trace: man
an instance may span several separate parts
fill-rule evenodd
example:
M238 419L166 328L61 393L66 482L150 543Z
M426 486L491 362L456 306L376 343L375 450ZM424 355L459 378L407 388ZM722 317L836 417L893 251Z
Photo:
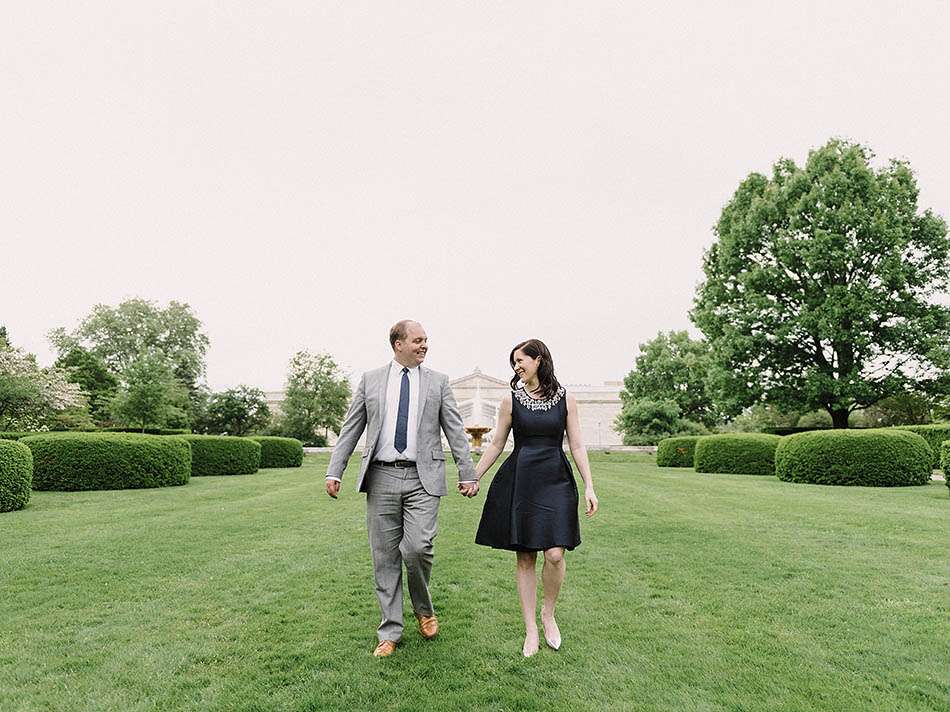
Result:
M459 471L459 489L464 496L473 496L478 490L467 439L447 377L422 366L427 352L427 335L418 322L403 319L389 330L394 359L387 365L364 374L355 393L331 458L326 477L326 492L334 499L338 496L345 466L365 428L367 435L357 482L358 490L367 494L367 526L373 560L376 590L382 614L374 656L385 657L393 653L403 633L402 570L405 563L409 591L421 635L426 639L434 638L439 629L428 588L440 497L446 495L445 458L439 429L444 431Z

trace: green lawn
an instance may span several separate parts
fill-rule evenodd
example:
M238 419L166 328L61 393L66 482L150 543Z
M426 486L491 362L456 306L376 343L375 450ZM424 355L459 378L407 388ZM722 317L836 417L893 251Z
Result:
M0 710L460 710L950 710L950 498L944 483L901 489L839 488L789 484L767 477L712 475L655 468L649 456L600 456L593 465L602 510L593 521L582 521L583 544L569 556L558 616L563 635L563 650L521 659L522 631L513 578L514 556L472 544L484 493L472 501L453 494L443 500L432 590L443 629L436 640L424 643L411 626L394 657L371 658L378 618L365 527L363 497L354 491L354 461L340 501L330 501L322 491L327 455L309 456L300 470L263 470L251 476L196 478L184 487L136 491L34 494L26 510L0 515Z

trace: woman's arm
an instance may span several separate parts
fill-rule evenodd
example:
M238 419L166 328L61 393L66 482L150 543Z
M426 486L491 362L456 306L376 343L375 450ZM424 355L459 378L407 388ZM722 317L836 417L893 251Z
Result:
M567 433L571 454L580 473L585 485L586 514L591 517L597 510L599 505L598 500L594 492L592 479L587 451L582 437L576 400L572 393L567 393Z
M511 394L509 393L503 396L499 405L497 420L492 440L488 447L483 452L475 469L475 477L479 481L495 462L504 449L511 429L512 419L512 405Z

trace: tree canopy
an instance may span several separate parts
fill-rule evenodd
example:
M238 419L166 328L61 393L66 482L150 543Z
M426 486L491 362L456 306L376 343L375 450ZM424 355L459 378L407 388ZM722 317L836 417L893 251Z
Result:
M198 429L208 433L241 436L262 431L270 422L271 414L263 391L244 385L210 395L204 414L198 424Z
M699 286L691 317L710 342L715 362L710 379L731 415L756 402L767 402L787 410L827 410L836 427L846 427L849 413L902 393L942 391L946 386L950 309L933 301L934 295L946 291L950 274L950 247L945 220L928 210L919 213L917 181L908 163L896 159L877 169L871 166L873 154L864 146L837 139L810 153L803 168L786 158L775 163L771 178L753 172L741 184L722 212L714 231L718 239L703 256L704 282Z
M202 325L188 304L172 300L166 308L161 308L151 301L137 298L124 301L117 306L98 304L71 334L60 328L51 332L50 337L62 357L80 345L103 360L113 374L120 376L146 352L164 359L177 379L191 391L195 389L205 370L205 357L209 344L208 337L202 332Z

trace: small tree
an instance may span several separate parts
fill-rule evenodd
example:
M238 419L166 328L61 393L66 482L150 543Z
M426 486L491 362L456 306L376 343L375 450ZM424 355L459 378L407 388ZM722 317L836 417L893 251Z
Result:
M761 402L747 408L723 427L723 431L734 432L761 432L776 428L791 428L796 426L802 414L797 411L784 412L773 406Z
M827 410L836 428L847 427L849 413L902 393L945 392L950 336L950 309L932 300L950 287L950 245L945 221L928 210L918 214L918 188L908 164L898 160L877 171L870 166L871 150L842 140L834 140L810 154L803 169L786 159L775 163L771 180L755 172L745 179L723 211L715 229L718 239L704 256L705 282L699 286L692 318L712 345L716 365L710 378L731 415L756 402L766 402L785 410Z
M702 435L710 432L704 425L680 417L680 410L675 402L668 400L655 401L645 398L627 400L615 422L615 428L622 434L624 445L653 445L665 438L677 435Z
M219 434L224 433L239 436L262 431L270 422L271 414L263 391L243 385L236 388L213 394L209 399L204 415L198 426L203 432Z
M285 398L281 406L282 415L279 420L279 433L296 438L306 443L313 441L321 429L325 438L328 429L338 432L343 420L351 394L350 383L329 354L312 354L306 351L300 351L291 359L285 391Z
M167 425L181 426L187 399L187 393L184 387L177 381L164 359L159 355L147 352L134 361L126 370L122 387L112 402L110 409L117 420L141 428L143 433L147 427L163 427Z
M856 420L866 427L887 427L899 425L911 425L926 424L932 422L932 411L934 404L931 398L922 395L905 393L883 399L877 403L862 411L855 411Z
M655 338L640 345L635 367L624 379L624 389L620 395L624 403L642 399L674 402L679 410L679 417L713 426L719 417L706 385L711 355L708 344L704 341L691 339L685 331L672 331L667 334L660 332Z

